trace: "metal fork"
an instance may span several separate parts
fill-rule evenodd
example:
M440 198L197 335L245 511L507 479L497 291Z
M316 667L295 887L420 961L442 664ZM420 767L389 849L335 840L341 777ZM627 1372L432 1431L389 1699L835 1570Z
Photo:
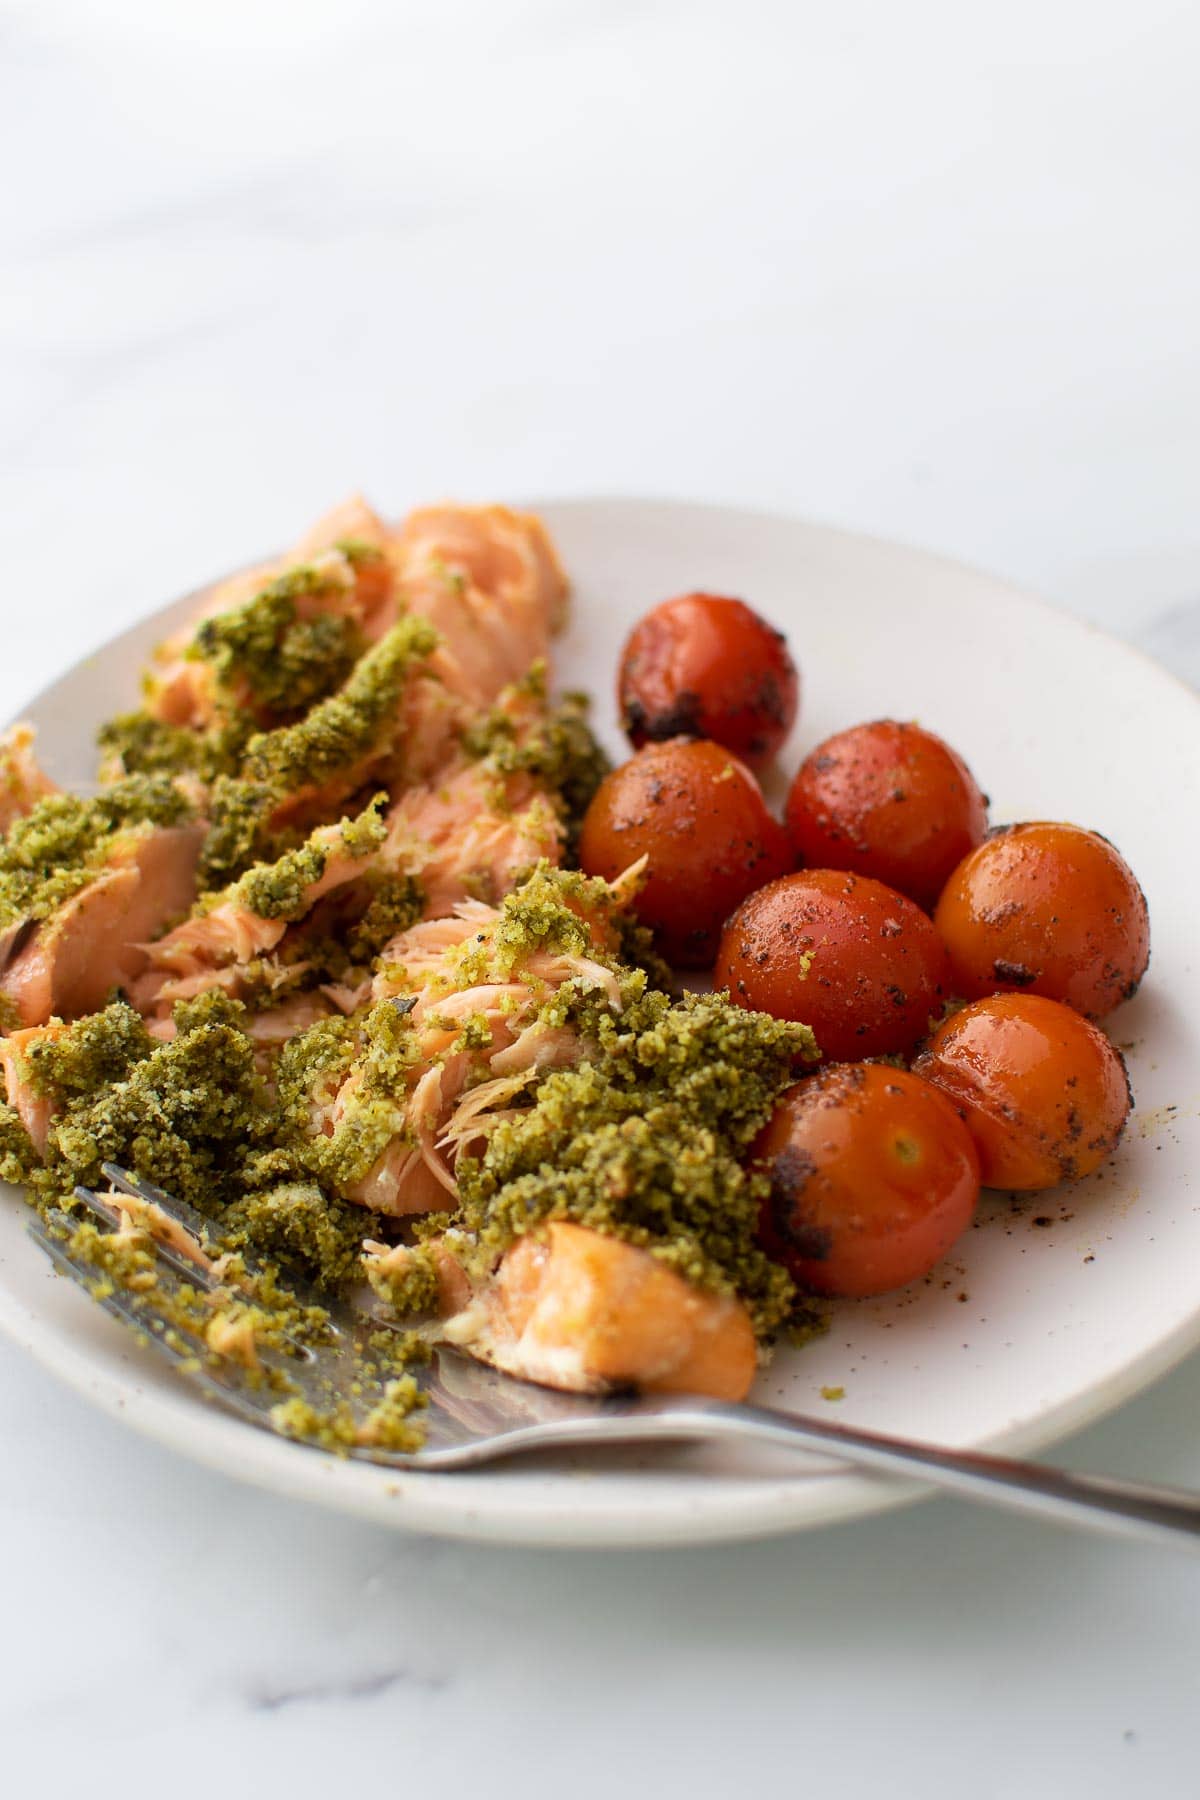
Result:
M343 1448L347 1456L393 1467L445 1472L474 1468L523 1451L600 1447L639 1442L735 1440L818 1453L879 1474L912 1478L970 1499L1124 1535L1196 1546L1200 1539L1200 1495L974 1452L952 1450L819 1419L700 1397L619 1393L601 1397L568 1394L522 1382L444 1347L417 1374L426 1400L427 1444L414 1454L355 1443ZM104 1165L110 1196L80 1186L75 1194L103 1230L122 1227L121 1195L160 1211L167 1232L142 1239L157 1257L156 1288L149 1296L97 1281L97 1266L69 1247L73 1221L64 1215L34 1216L28 1230L56 1266L213 1397L255 1426L290 1436L276 1414L282 1386L320 1410L349 1395L382 1325L367 1302L331 1301L294 1280L287 1283L302 1304L322 1307L329 1319L324 1341L316 1345L297 1339L258 1352L262 1368L255 1374L235 1359L215 1357L204 1340L166 1317L155 1295L216 1291L222 1284L209 1265L211 1247L204 1219L186 1204L114 1165Z

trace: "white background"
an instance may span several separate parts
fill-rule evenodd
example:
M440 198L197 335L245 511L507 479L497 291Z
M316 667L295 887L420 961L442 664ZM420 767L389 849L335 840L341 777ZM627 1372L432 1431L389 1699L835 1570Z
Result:
M293 0L285 6L214 0L0 0L0 712L5 716L66 661L177 591L284 541L356 485L392 512L422 498L642 492L771 505L937 548L993 568L1136 640L1200 682L1200 12L1186 0L723 4L686 0ZM0 1344L0 1783L7 1794L345 1792L726 1796L732 1789L1024 1799L1195 1794L1200 1668L1197 1564L1166 1552L1120 1547L943 1503L778 1544L649 1555L514 1554L412 1541L261 1496L179 1462L100 1417ZM1200 1366L1192 1363L1064 1451L1075 1462L1200 1485Z

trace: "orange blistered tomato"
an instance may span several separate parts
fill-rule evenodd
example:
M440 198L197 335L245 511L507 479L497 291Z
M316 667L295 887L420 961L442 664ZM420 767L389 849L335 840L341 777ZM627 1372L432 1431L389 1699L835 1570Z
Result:
M986 801L965 763L942 739L914 724L883 720L851 728L824 741L807 757L797 773L788 798L786 820L800 859L811 866L848 869L886 882L931 911L948 876L966 854L983 840L987 824Z
M636 903L639 918L654 931L660 953L677 967L696 968L711 964L723 922L746 894L790 866L792 857L785 831L769 813L755 778L739 760L714 742L678 739L668 743L647 745L603 780L584 818L579 845L580 864L588 874L614 879L644 855L648 858L646 880Z
M911 900L878 882L844 872L807 870L786 876L751 894L729 921L721 940L713 982L745 1007L808 1023L826 1060L839 1061L906 1052L927 1033L950 990L945 952L928 917Z
M1135 992L1149 960L1149 921L1145 898L1131 869L1111 844L1098 834L1070 824L1032 822L1001 828L965 859L946 883L934 919L949 953L958 992L969 999L1000 991L1026 991L1064 1002L1089 1017L1101 1018Z
M960 1113L976 1143L984 1185L1015 1190L1037 1190L1090 1174L1115 1150L1132 1104L1123 1060L1100 1029L1063 1004L1035 995L1010 993L978 1001L948 1019L913 1065L916 1072L943 1092Z
M979 1167L971 1136L953 1109L935 1089L913 1075L880 1065L844 1064L825 1070L786 1091L751 1153L771 1181L759 1228L762 1245L804 1287L819 1294L856 1297L880 1294L921 1277L942 1259L970 1222L979 1192Z
M620 665L618 695L623 726L635 746L684 734L712 739L756 765L774 753L786 737L798 712L799 677L783 636L741 600L693 592L661 603L643 618L627 640Z

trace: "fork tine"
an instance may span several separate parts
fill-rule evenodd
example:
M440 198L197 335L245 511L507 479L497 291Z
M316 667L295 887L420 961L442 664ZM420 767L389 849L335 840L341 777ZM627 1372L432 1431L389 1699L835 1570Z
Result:
M101 1165L102 1173L112 1186L129 1197L142 1200L159 1208L205 1245L208 1237L208 1222L196 1209L152 1183L112 1162L106 1162Z
M275 1414L280 1403L298 1397L322 1417L353 1396L361 1398L365 1365L379 1361L369 1342L379 1325L370 1315L346 1312L349 1327L329 1333L329 1341L314 1348L285 1333L291 1352L257 1342L258 1370L212 1351L204 1335L202 1319L195 1329L164 1313L163 1306L180 1298L182 1288L197 1289L196 1270L147 1233L144 1245L160 1265L154 1288L141 1294L109 1279L101 1268L71 1248L70 1239L77 1222L61 1211L31 1217L26 1228L57 1269L82 1289L112 1317L133 1330L140 1344L160 1355L204 1391L206 1397L223 1402L248 1423L316 1449L321 1446L290 1431ZM122 1213L86 1187L77 1196L107 1228L125 1223ZM409 1465L410 1456L363 1445L361 1455L399 1467ZM219 1295L223 1284L209 1280L202 1291ZM352 1456L361 1454L358 1445L339 1446Z
M195 1238L203 1249L212 1252L212 1222L190 1205L153 1183L114 1163L107 1162L102 1165L102 1173L119 1192L155 1207ZM314 1287L281 1259L281 1265L290 1290L302 1306L318 1307L333 1314L337 1325L345 1323L339 1319L340 1309L318 1293ZM244 1271L253 1280L266 1274L260 1263L246 1252L239 1252Z
M380 1369L376 1337L382 1321L353 1302L336 1302L327 1340L314 1347L288 1335L289 1350L260 1342L255 1346L260 1367L254 1371L235 1358L214 1353L206 1339L203 1306L194 1328L173 1314L185 1288L211 1297L229 1292L229 1284L202 1270L146 1229L140 1234L146 1250L155 1257L159 1270L153 1287L138 1293L109 1278L101 1267L69 1242L78 1222L64 1212L31 1217L27 1229L55 1266L150 1349L247 1422L310 1448L322 1448L313 1438L297 1436L277 1414L280 1402L296 1396L324 1420L344 1405L362 1423L376 1391L381 1399L388 1375ZM364 1442L332 1445L349 1458L401 1469L463 1467L489 1458L488 1444L515 1432L520 1438L579 1408L579 1399L516 1381L471 1359L439 1350L428 1367L413 1371L426 1397L427 1444L420 1452L399 1451ZM192 1209L112 1164L104 1170L121 1193L158 1208L171 1221L206 1243L204 1223ZM108 1232L128 1226L128 1217L106 1196L80 1186L76 1197Z
M210 1292L220 1286L209 1269L155 1237L152 1244L158 1257L184 1278ZM101 1223L114 1230L120 1229L125 1219L120 1209L112 1205L106 1196L81 1184L74 1189L75 1196Z
M28 1231L58 1269L98 1303L104 1311L133 1330L141 1344L159 1354L214 1398L223 1401L252 1423L274 1429L271 1412L285 1394L267 1382L250 1386L243 1366L213 1358L204 1339L176 1322L168 1322L150 1303L116 1284L106 1282L97 1267L70 1251L68 1239L73 1226L67 1215L51 1213L46 1220L36 1215L27 1224ZM169 1292L174 1272L164 1278ZM271 1364L271 1373L289 1377Z

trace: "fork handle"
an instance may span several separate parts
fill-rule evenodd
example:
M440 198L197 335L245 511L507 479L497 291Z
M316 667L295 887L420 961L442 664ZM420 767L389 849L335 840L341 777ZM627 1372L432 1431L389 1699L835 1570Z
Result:
M690 1418L697 1434L709 1438L735 1438L775 1446L834 1454L838 1459L881 1474L915 1478L965 1498L1112 1533L1173 1543L1200 1544L1200 1494L977 1452L952 1450L822 1420L798 1417L752 1404L645 1399L638 1409L680 1428Z

